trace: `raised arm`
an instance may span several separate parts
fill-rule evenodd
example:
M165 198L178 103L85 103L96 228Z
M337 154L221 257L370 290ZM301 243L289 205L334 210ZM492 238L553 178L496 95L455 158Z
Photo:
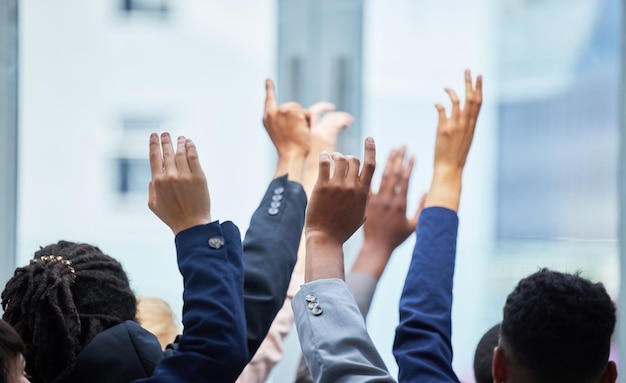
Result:
M253 357L237 380L237 383L264 383L272 369L283 358L283 341L293 327L294 320L291 302L304 280L304 265L305 241L301 239L298 251L298 260L294 269L284 303L274 319L266 337ZM319 102L308 108L310 119L310 150L307 157L302 185L308 196L317 178L317 169L318 159L321 151L334 151L339 130L349 127L353 119L348 113L335 111L333 104L326 102Z
M310 112L295 102L289 102L281 105L277 105L274 85L272 79L266 79L266 96L263 123L277 151L278 159L274 179L287 174L289 181L302 182L303 168L305 160L310 149Z
M452 368L451 322L452 288L455 260L458 221L457 214L460 199L462 174L473 137L476 122L482 101L482 79L479 75L474 88L469 71L465 72L466 89L465 104L461 109L459 98L453 90L445 88L452 102L452 113L448 117L442 104L436 105L439 115L436 143L433 180L425 201L425 208L421 213L413 255L400 302L400 322L397 329L394 347L394 354L399 366L399 382L459 382Z
M365 144L365 155L363 169L359 174L360 162L356 157L346 157L338 153L329 154L323 153L320 157L318 179L313 189L307 214L305 228L307 257L306 258L305 283L292 302L301 348L315 382L377 382L392 381L366 330L364 321L349 290L344 283L343 244L360 226L365 218L365 207L375 166L375 145L373 139L367 138ZM335 163L331 173L331 161Z
M411 218L406 217L408 187L414 164L414 157L410 156L405 164L406 147L391 150L382 178L378 193L371 193L367 207L366 214L368 218L364 224L364 241L354 265L351 271L369 275L377 281L381 276L394 249L404 242L415 230L419 215L424 205L425 197L423 195L418 208Z
M179 339L177 348L157 364L152 376L140 382L232 382L243 368L248 357L243 299L243 264L240 234L236 226L230 222L221 223L211 221L209 192L205 176L200 165L196 148L192 141L183 137L178 138L176 152L173 146L169 134L164 133L159 144L159 138L155 133L150 136L150 160L152 176L149 189L149 208L175 233L179 268L184 280L183 334Z
M269 78L266 82L266 96L263 120L266 129L278 153L278 160L274 178L267 189L258 208L254 213L244 240L244 253L245 275L244 292L249 358L253 356L265 337L273 320L283 304L297 257L297 251L304 223L304 214L306 206L306 196L301 184L304 161L309 150L310 141L309 122L310 117L308 112L295 103L287 103L277 107L273 83Z

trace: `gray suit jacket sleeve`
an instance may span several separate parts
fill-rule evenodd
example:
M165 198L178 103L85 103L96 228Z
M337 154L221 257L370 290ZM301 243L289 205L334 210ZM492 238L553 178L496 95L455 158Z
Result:
M391 376L367 333L364 320L350 291L343 280L337 279L325 279L304 284L294 298L292 302L297 330L305 359L315 382L352 382L356 383L375 382L396 382Z
M249 357L250 360L265 337L275 316L282 307L297 258L297 252L304 223L306 204L306 195L300 183L289 182L286 175L272 180L259 206L253 215L243 243L244 265L244 297Z
M352 271L345 276L346 284L352 293L356 303L364 319L366 319L369 311L372 300L377 284L378 280L366 273ZM297 369L295 383L313 383L312 379L305 361L304 356L302 356Z

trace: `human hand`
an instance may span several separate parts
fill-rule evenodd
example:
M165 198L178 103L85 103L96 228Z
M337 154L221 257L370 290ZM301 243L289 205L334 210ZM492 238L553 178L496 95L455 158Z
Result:
M338 112L334 111L335 107L333 104L326 102L320 102L313 105L308 109L311 117L311 150L308 157L316 159L310 162L310 166L317 166L317 158L321 152L326 151L331 152L335 151L337 142L338 135L340 130L348 128L353 123L354 119L349 113L343 112Z
M377 250L379 254L390 256L394 249L407 239L409 235L415 231L420 213L424 205L425 198L423 195L416 213L410 218L406 217L408 187L414 164L414 157L410 156L406 165L405 160L406 147L392 150L383 173L378 193L370 193L369 199L366 210L367 219L364 224L364 247Z
M344 278L343 254L342 245L361 225L365 218L365 210L375 165L375 144L373 138L369 137L365 141L365 151L363 167L359 175L360 162L358 158L334 153L330 156L326 153L320 154L318 179L313 188L305 219L306 253L305 281L327 278ZM335 165L333 174L331 174L331 158Z
M278 106L276 99L274 85L271 79L266 79L266 96L263 120L264 125L278 153L279 157L284 156L301 156L303 159L308 154L310 147L310 113L295 102L289 102Z
M375 167L375 144L373 138L369 137L365 141L365 152L363 168L359 175L360 162L358 158L351 156L345 156L336 152L331 155L323 152L320 156L318 180L314 186L307 210L305 225L306 236L321 235L329 238L333 243L342 245L361 225L365 218L365 208L367 201L372 177ZM334 164L334 173L331 175L331 157Z
M197 150L195 145L191 140L181 136L177 141L177 148L175 152L169 133L162 133L160 144L158 134L154 133L150 135L150 145L149 154L152 178L149 184L149 198L148 205L152 212L171 228L175 235L181 231L194 226L211 222L210 209L210 200L207 182L199 161Z
M470 147L473 139L476 123L482 102L482 75L477 77L476 86L473 88L470 70L465 70L466 100L463 109L460 108L460 102L458 97L452 89L446 88L452 102L452 111L451 116L447 117L444 107L440 104L435 105L439 114L439 118L435 148L435 155L433 181L425 205L426 207L435 206L445 207L457 212L459 203L461 188L462 174Z
M452 113L448 118L444 107L441 103L435 104L439 114L435 152L435 171L441 171L462 172L473 139L476 123L482 102L482 76L477 76L476 87L473 89L470 71L466 69L465 73L466 93L465 106L460 110L460 101L456 93L451 88L445 88L452 102Z

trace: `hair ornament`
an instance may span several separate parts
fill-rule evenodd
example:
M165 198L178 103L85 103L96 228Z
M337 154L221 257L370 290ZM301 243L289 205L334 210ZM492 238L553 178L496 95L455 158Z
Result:
M42 256L38 258L33 259L29 262L34 263L40 263L38 262L47 263L52 263L56 262L65 265L71 274L72 282L75 282L76 276L76 272L72 264L72 262L60 256L49 255L51 256Z

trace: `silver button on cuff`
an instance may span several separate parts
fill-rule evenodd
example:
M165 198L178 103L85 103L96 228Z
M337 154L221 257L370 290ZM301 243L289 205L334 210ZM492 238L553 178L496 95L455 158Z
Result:
M272 196L272 200L275 201L281 201L283 199L283 195L281 194L276 194Z
M309 294L305 296L305 300L308 302L312 302L317 301L317 299L316 295L313 294Z
M313 315L318 316L322 314L323 312L322 308L320 307L320 303L318 302L317 297L315 294L309 294L305 296L305 300L309 303L307 303L307 308L312 311L311 312Z
M281 206L281 202L276 201L272 201L270 204L271 207L274 208L279 208Z
M280 186L274 189L274 194L279 195L284 193L285 189L282 187Z
M219 236L216 236L209 239L208 242L209 247L213 248L214 249L219 249L223 247L225 243L225 241L223 237Z
M270 207L268 210L268 214L273 216L278 214L279 213L279 209L274 207Z

